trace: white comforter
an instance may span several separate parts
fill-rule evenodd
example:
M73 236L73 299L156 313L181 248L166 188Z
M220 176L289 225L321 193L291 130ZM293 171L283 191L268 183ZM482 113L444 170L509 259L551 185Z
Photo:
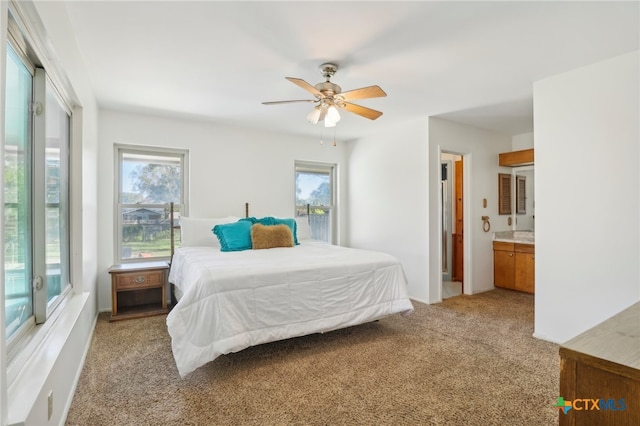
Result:
M401 265L393 256L383 253L335 246L320 242L304 241L297 247L231 252L221 252L219 248L187 247L178 249L174 256L169 277L180 299L167 318L168 331L172 339L172 349L179 373L183 377L197 368L223 354L239 351L253 345L356 325L396 313L411 313L413 307L408 297L405 278Z

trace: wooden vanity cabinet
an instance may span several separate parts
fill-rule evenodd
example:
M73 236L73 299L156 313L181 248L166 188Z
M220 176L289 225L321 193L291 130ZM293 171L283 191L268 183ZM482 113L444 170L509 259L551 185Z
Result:
M493 245L494 253L494 286L503 288L515 289L515 262L514 243L494 241Z
M493 241L494 263L494 286L504 288L521 291L534 294L535 284L534 245L499 241Z
M514 243L515 259L515 289L521 291L533 294L535 289L535 254L534 245L530 244L522 244Z

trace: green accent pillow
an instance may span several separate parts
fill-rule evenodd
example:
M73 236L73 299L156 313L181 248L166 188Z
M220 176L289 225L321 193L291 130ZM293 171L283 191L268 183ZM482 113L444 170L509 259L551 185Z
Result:
M239 251L252 249L251 232L251 222L241 220L237 222L226 224L215 225L212 230L219 240L221 247L221 251L225 252L232 251Z

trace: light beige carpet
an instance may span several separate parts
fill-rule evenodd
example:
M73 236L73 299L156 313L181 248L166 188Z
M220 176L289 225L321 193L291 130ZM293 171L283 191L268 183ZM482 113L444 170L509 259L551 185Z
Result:
M109 323L107 314L100 315L86 361L67 420L68 425L481 425L557 425L557 409L553 406L558 396L559 360L557 345L533 339L533 296L499 289L478 295L453 297L436 306L414 302L415 312L409 316L396 315L376 322L324 334L319 334L262 345L221 357L181 379L174 364L164 316Z

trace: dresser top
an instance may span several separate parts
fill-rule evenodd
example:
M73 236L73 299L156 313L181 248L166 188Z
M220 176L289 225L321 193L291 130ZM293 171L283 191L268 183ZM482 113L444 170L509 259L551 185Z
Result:
M566 342L561 347L636 369L640 369L640 301L630 307Z

